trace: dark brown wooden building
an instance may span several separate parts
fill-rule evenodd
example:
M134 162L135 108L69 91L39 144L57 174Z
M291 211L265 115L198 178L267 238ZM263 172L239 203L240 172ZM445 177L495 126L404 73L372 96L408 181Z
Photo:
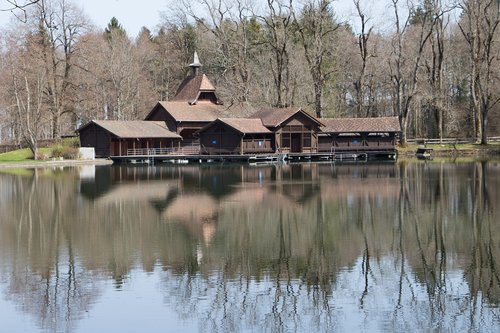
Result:
M200 73L201 65L195 52L193 63L189 65L191 72L180 85L174 98L169 101L159 101L143 121L92 121L78 130L82 147L94 147L97 157L141 155L156 155L169 154L169 149L180 155L195 155L200 153L211 155L240 154L286 154L300 158L302 154L349 152L390 152L395 151L396 138L401 129L397 117L371 118L362 118L318 119L299 108L278 108L262 109L249 118L217 118L228 111L218 98L215 88L206 75Z
M260 118L264 126L271 130L274 134L274 139L276 152L281 153L313 153L318 151L318 132L320 132L320 128L323 124L318 120L301 109L291 108L278 108L274 109L263 109L254 114L252 118Z
M137 153L142 150L155 148L160 149L179 147L181 136L168 130L164 122L148 121L120 121L102 120L100 121L92 121L78 129L81 147L94 147L96 157L105 158L115 156L142 155Z
M275 149L274 144L274 134L267 128L262 123L261 119L235 118L219 118L203 128L197 134L200 139L200 151L205 154L215 155L220 154L248 154L273 153Z
M397 117L380 117L376 118L323 118L322 121L325 125L319 135L319 152L325 152L356 151L391 151L395 150L396 138L400 130L400 125Z
M215 88L206 75L199 72L200 64L196 53L195 52L194 62L188 66L192 69L191 74L185 78L179 87L174 98L169 101L160 101L156 105L146 117L145 120L150 121L164 121L170 131L174 132L182 136L183 140L182 144L187 145L197 143L197 139L193 134L216 119L223 111L222 103L217 96Z

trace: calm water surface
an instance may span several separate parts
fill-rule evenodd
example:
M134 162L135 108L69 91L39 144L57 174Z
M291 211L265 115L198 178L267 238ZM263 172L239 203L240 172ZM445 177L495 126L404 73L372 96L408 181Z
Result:
M393 164L307 164L262 166L232 165L198 165L143 167L124 166L12 171L0 173L0 332L7 332L291 332L484 331L500 331L500 163L490 161L465 163L401 162Z

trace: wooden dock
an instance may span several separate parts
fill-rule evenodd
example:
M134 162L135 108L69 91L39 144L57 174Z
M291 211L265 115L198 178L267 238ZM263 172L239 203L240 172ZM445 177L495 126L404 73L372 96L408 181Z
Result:
M251 154L241 155L237 154L219 155L193 154L161 154L139 155L115 156L110 157L115 163L147 164L170 163L177 164L200 163L214 163L229 162L252 163L292 162L306 162L329 161L357 161L380 160L395 160L397 155L396 151L344 151L342 152L299 153L293 153L281 154L277 153L269 154Z

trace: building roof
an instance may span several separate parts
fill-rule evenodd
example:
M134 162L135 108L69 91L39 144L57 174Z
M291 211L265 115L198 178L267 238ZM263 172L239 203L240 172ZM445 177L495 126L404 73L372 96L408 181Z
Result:
M217 118L217 114L222 113L221 106L208 102L203 101L196 104L190 104L184 101L160 101L156 106L160 105L163 108L173 117L175 121L192 122L209 122L213 121ZM155 107L150 114L155 111L157 107ZM145 118L148 119L149 115Z
M220 118L216 120L226 124L239 132L243 134L252 134L273 133L269 129L264 126L260 118Z
M172 101L185 101L194 104L198 101L201 93L204 92L212 93L214 101L219 101L215 93L215 88L208 78L204 73L200 75L191 75L185 78L179 87L174 98L173 97Z
M399 121L397 117L374 117L372 118L323 118L322 120L325 126L321 131L325 133L358 133L365 132L363 133L397 132L401 132Z
M320 121L314 117L313 117L303 110L299 108L300 109L294 108L266 108L258 111L252 117L261 119L264 126L269 127L277 127L297 113L302 113L307 117L311 119L319 125L323 125Z
M176 138L181 139L181 136L168 130L165 123L161 121L127 121L105 120L94 120L78 129L79 132L91 124L96 124L116 136L122 138Z

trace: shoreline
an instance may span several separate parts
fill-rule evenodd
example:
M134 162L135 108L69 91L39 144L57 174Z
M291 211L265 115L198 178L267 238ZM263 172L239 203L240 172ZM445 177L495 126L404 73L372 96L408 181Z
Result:
M475 148L460 149L448 148L442 148L440 147L436 148L432 146L426 147L433 149L431 153L431 158L438 157L447 158L466 157L475 158L496 157L500 156L500 148L497 146L493 147ZM397 149L398 157L406 157L404 158L412 157L416 157L416 149Z
M24 161L20 162L2 163L0 161L0 169L25 169L38 168L61 167L69 166L94 165L112 165L113 161L109 159L95 159L93 160L66 160L52 161L28 162Z
M81 166L84 165L112 165L113 161L110 159L96 159L92 160L56 160L34 162L26 161L4 163L0 162L0 169L23 169L40 168ZM500 147L496 145L493 147L486 147L461 149L447 148L432 146L428 146L428 148L434 148L431 154L431 158L445 158L468 157L473 158L500 157ZM416 148L397 148L397 156L404 158L417 158L416 153Z

